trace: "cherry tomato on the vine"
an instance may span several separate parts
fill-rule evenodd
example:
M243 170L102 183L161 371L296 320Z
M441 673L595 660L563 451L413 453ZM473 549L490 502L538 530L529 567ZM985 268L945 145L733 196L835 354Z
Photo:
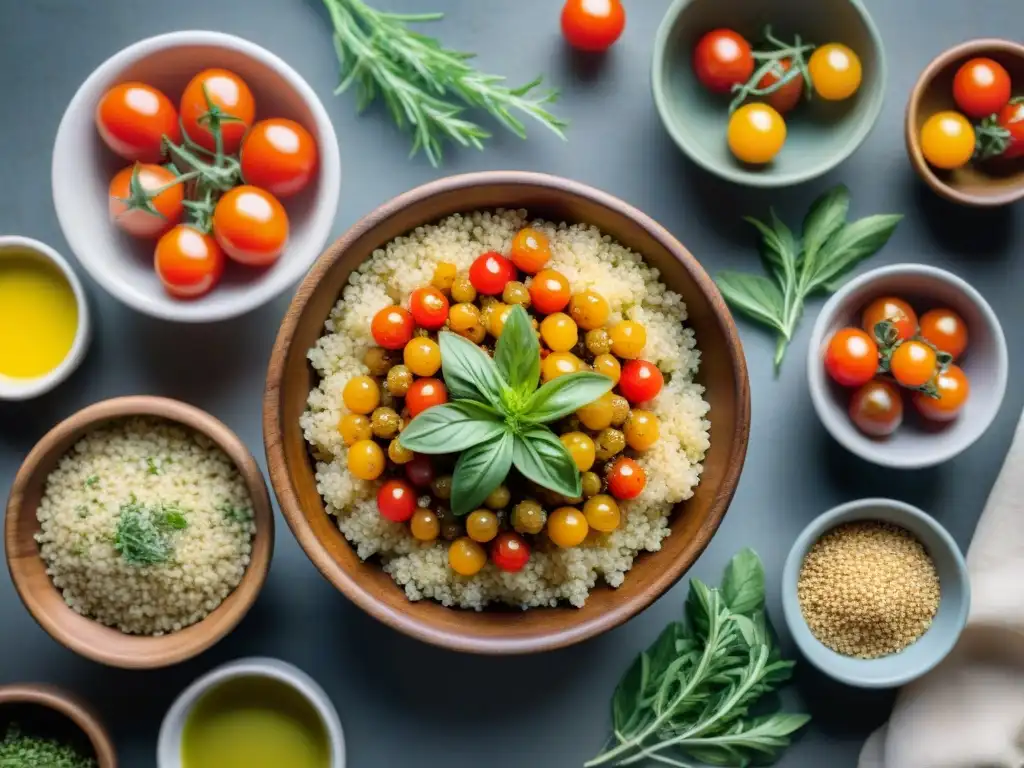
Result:
M561 26L564 37L573 47L583 51L598 52L606 50L621 36L626 23L625 12L620 0L566 0L561 16Z
M289 220L285 210L277 198L260 188L249 185L234 187L223 195L216 205L213 216L213 230L218 242L230 258L242 264L259 267L267 266L275 262L281 254L287 242L289 231Z
M184 224L179 224L164 234L157 243L154 256L154 264L157 275L169 294L178 298L196 298L210 291L220 279L225 267L225 255L213 237Z
M382 484L377 494L377 504L379 513L385 518L394 522L404 522L411 518L416 508L417 502L417 491L408 483L399 479L391 479Z
M966 117L956 111L942 111L931 116L923 125L920 132L920 143L922 154L927 162L937 168L949 170L961 167L969 162L974 154L976 139L974 129Z
M903 414L903 405L899 390L891 382L875 379L865 384L854 392L850 400L849 411L850 418L861 432L874 437L882 437L892 434L902 424Z
M509 572L518 572L526 565L530 556L530 547L524 538L513 532L503 532L498 534L491 544L490 559L500 569Z
M843 100L853 95L860 87L862 76L862 66L859 58L853 50L843 44L831 43L816 48L808 61L808 70L814 90L823 99L829 101Z
M895 297L882 297L870 303L863 311L861 325L862 329L874 339L876 325L883 321L888 321L897 329L898 339L903 340L910 338L916 333L918 325L917 315L907 302Z
M839 384L850 387L861 386L873 378L878 368L879 355L877 345L873 338L859 328L844 328L836 332L829 341L825 356L825 367L830 376Z
M897 382L903 386L910 388L923 386L935 375L937 367L937 359L935 351L928 345L920 341L912 339L901 343L893 352L890 361L890 371Z
M177 111L166 95L151 86L138 82L127 82L115 86L105 93L97 106L95 118L99 134L108 147L118 155L128 160L149 163L159 163L162 158L162 142L165 135L172 141L180 142L181 137Z
M405 396L406 405L411 416L415 417L428 408L446 403L448 399L447 390L443 382L435 378L420 378L413 382Z
M407 310L398 306L391 305L383 308L377 312L371 322L371 333L376 343L383 348L393 350L403 349L408 342L412 339L415 328L414 316Z
M188 137L201 146L211 151L216 149L215 137L210 128L210 101L216 114L230 117L220 122L224 153L236 154L246 132L252 124L255 116L255 102L249 86L236 74L225 69L211 68L200 72L188 83L181 97L180 112L182 126Z
M920 333L921 337L956 359L962 355L968 344L968 333L966 325L962 318L950 309L933 309L923 314L920 323Z
M642 492L646 484L646 474L643 468L634 460L628 457L620 456L612 465L607 475L607 482L610 493L617 499L624 500L635 498Z
M734 156L742 162L752 164L765 164L773 160L785 143L787 132L785 122L779 113L769 105L761 103L751 103L739 107L730 117L727 130L728 145Z
M999 112L997 116L997 125L1006 132L1005 147L999 157L1006 159L1011 159L1024 156L1024 101L1015 101L1005 105Z
M562 311L569 302L571 297L569 284L567 278L561 273L553 269L543 269L535 275L530 284L529 291L533 308L541 314L550 314Z
M316 143L311 134L297 122L282 118L274 118L256 122L245 135L241 148L240 160L242 175L247 183L267 190L279 198L287 197L296 194L306 187L316 170L318 157Z
M779 113L784 113L790 111L798 105L804 93L804 77L798 74L776 90L764 97L765 101ZM792 68L792 59L785 58L777 63L776 68L766 73L757 84L758 89L765 89L781 81Z
M981 57L969 60L958 69L953 81L953 96L958 108L970 118L981 119L998 112L1008 103L1011 97L1011 78L1006 69L999 63L989 58Z
M489 251L476 258L469 268L469 280L478 293L486 295L500 295L503 291L506 284L516 278L516 269L513 263L508 259L494 251Z
M914 392L913 397L913 402L918 411L926 418L936 421L949 421L957 417L961 411L969 396L970 388L969 381L962 369L955 365L950 365L946 372L936 375L935 384L939 397L934 398L923 392Z
M176 175L161 165L148 164L126 167L118 172L110 182L108 208L110 217L117 227L136 237L151 238L159 237L178 223L183 213L184 185L176 182ZM152 210L142 207L134 207L131 186L133 173L137 173L138 182L144 191ZM163 189L157 195L151 193ZM145 205L144 198L138 204Z
M664 381L663 375L656 365L648 361L635 359L626 361L622 367L618 386L622 395L633 404L649 401L658 395L662 388Z
M416 288L410 295L409 308L417 326L431 330L440 329L448 319L449 307L449 302L441 291L431 286Z
M728 29L715 29L705 34L698 43L694 51L693 60L693 68L698 79L705 87L714 92L727 93L737 84L744 84L752 76L755 66L751 47L748 41L735 31Z

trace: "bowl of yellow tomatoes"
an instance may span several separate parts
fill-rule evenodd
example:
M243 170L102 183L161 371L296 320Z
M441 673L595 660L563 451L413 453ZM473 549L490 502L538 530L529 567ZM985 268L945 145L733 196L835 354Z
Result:
M800 183L824 174L846 159L860 146L878 119L884 98L886 67L881 37L860 0L676 0L657 31L652 67L652 85L657 110L671 138L692 161L709 172L733 182L758 187L778 187Z

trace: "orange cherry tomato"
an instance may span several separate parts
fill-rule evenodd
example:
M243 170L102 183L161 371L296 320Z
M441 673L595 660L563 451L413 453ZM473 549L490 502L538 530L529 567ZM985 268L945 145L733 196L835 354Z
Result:
M790 111L798 105L804 93L804 78L798 75L784 85L762 98L779 113L785 113ZM757 84L758 88L763 89L778 83L789 71L792 67L792 59L786 58L778 62L778 71L773 70L766 73Z
M262 267L274 263L282 253L288 239L289 225L287 214L279 201L267 191L250 185L243 185L230 190L222 196L215 208L213 216L213 231L218 242L230 258L244 265Z
M583 51L598 52L606 50L619 38L624 29L626 21L624 9L620 0L567 0L561 13L561 26L564 37L573 47Z
M414 316L406 309L398 306L390 305L378 311L371 322L371 333L376 343L383 348L393 350L403 349L412 338L415 330Z
M570 300L570 290L567 278L558 271L551 269L543 269L535 275L530 284L529 291L533 307L537 312L547 315L563 310Z
M415 417L428 408L448 402L447 390L443 382L435 378L420 378L413 382L406 394L406 404L411 416Z
M915 340L910 340L901 343L894 351L890 360L890 371L898 383L905 387L912 388L923 386L934 376L937 368L937 359L935 351L925 343Z
M882 297L870 303L863 311L861 326L874 340L875 336L875 327L879 322L888 321L896 328L900 340L910 339L917 332L918 322L917 315L907 302L901 299L893 297Z
M176 182L177 176L163 166L150 164L141 164L122 169L113 178L109 187L108 209L111 220L122 230L136 237L149 238L159 237L178 223L183 213L184 185ZM134 207L131 186L132 175L137 172L139 185L148 193L163 188L159 193L149 198L150 210L144 207ZM144 204L144 200L140 200L138 204Z
M442 292L433 286L425 286L414 290L410 296L409 308L417 326L431 330L439 330L448 319L449 309L449 302Z
M128 160L149 163L159 163L162 157L162 140L165 135L174 142L180 142L181 138L177 111L166 95L151 86L138 82L127 82L115 86L105 93L98 104L95 118L99 134L108 147L118 155Z
M255 102L251 91L248 86L238 75L225 69L211 68L198 73L187 85L181 97L180 112L182 126L188 137L211 152L216 149L215 138L209 127L212 103L214 119L219 114L233 119L220 122L223 141L223 151L228 154L236 154L246 132L252 124L255 116Z
M510 252L510 259L519 270L532 275L542 269L551 256L549 240L544 232L528 227L518 231L512 241Z
M992 59L983 57L969 60L958 69L953 81L953 96L958 108L969 117L979 120L999 112L1010 100L1012 88L1011 76L1002 65Z
M955 360L961 356L967 347L968 339L968 333L966 325L960 316L948 309L933 309L921 316L920 327L921 336L939 349L951 355Z
M903 404L898 388L888 381L876 379L865 384L855 391L850 401L849 410L850 418L861 432L873 437L883 437L892 434L902 424L903 414Z
M155 270L167 292L176 298L195 298L206 294L219 282L225 267L225 255L213 237L184 224L179 224L163 235L157 243L154 259Z
M871 336L857 328L844 328L836 332L829 342L825 357L825 367L830 376L839 384L850 387L860 386L871 380L877 371L879 357L877 345Z
M642 492L646 484L646 474L643 468L631 458L623 456L617 459L612 465L607 475L608 489L616 499L623 500L635 498Z
M276 118L256 122L246 135L242 143L240 156L242 175L247 183L267 190L279 198L289 197L303 190L312 178L318 163L317 145L311 134L299 123L284 118Z
M913 397L913 402L916 408L925 418L936 421L948 421L957 417L961 411L969 396L970 389L969 380L961 368L955 365L950 365L945 373L937 374L935 382L939 397L934 398L922 392L914 392Z

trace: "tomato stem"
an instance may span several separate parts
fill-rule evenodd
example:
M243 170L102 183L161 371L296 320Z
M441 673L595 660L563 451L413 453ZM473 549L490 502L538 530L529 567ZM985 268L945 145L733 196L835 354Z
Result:
M751 53L755 61L763 62L754 72L746 83L734 85L732 91L736 94L729 107L729 114L733 113L749 96L762 97L774 93L799 77L803 78L805 85L805 97L809 99L811 95L811 81L805 58L805 54L815 49L815 44L803 43L800 36L796 35L791 45L774 36L771 30L771 25L765 25L764 38L773 48ZM776 80L762 88L759 84L763 78L770 74L775 74ZM789 70L785 69L782 64L786 60L790 61Z

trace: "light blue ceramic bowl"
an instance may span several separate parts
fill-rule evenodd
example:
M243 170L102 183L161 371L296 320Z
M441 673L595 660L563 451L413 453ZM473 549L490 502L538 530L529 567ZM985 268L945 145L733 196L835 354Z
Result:
M966 622L970 601L970 587L964 559L956 543L945 529L929 516L915 507L891 499L871 498L854 501L838 506L815 519L799 535L785 563L782 584L782 595L785 620L798 647L807 660L827 675L845 684L863 688L891 688L901 686L925 674L945 658L955 645ZM934 561L939 576L941 593L939 609L932 626L920 639L900 653L872 660L851 658L832 651L814 637L802 616L797 595L797 581L804 558L811 546L825 533L838 525L861 520L871 520L888 522L902 527L918 538Z

